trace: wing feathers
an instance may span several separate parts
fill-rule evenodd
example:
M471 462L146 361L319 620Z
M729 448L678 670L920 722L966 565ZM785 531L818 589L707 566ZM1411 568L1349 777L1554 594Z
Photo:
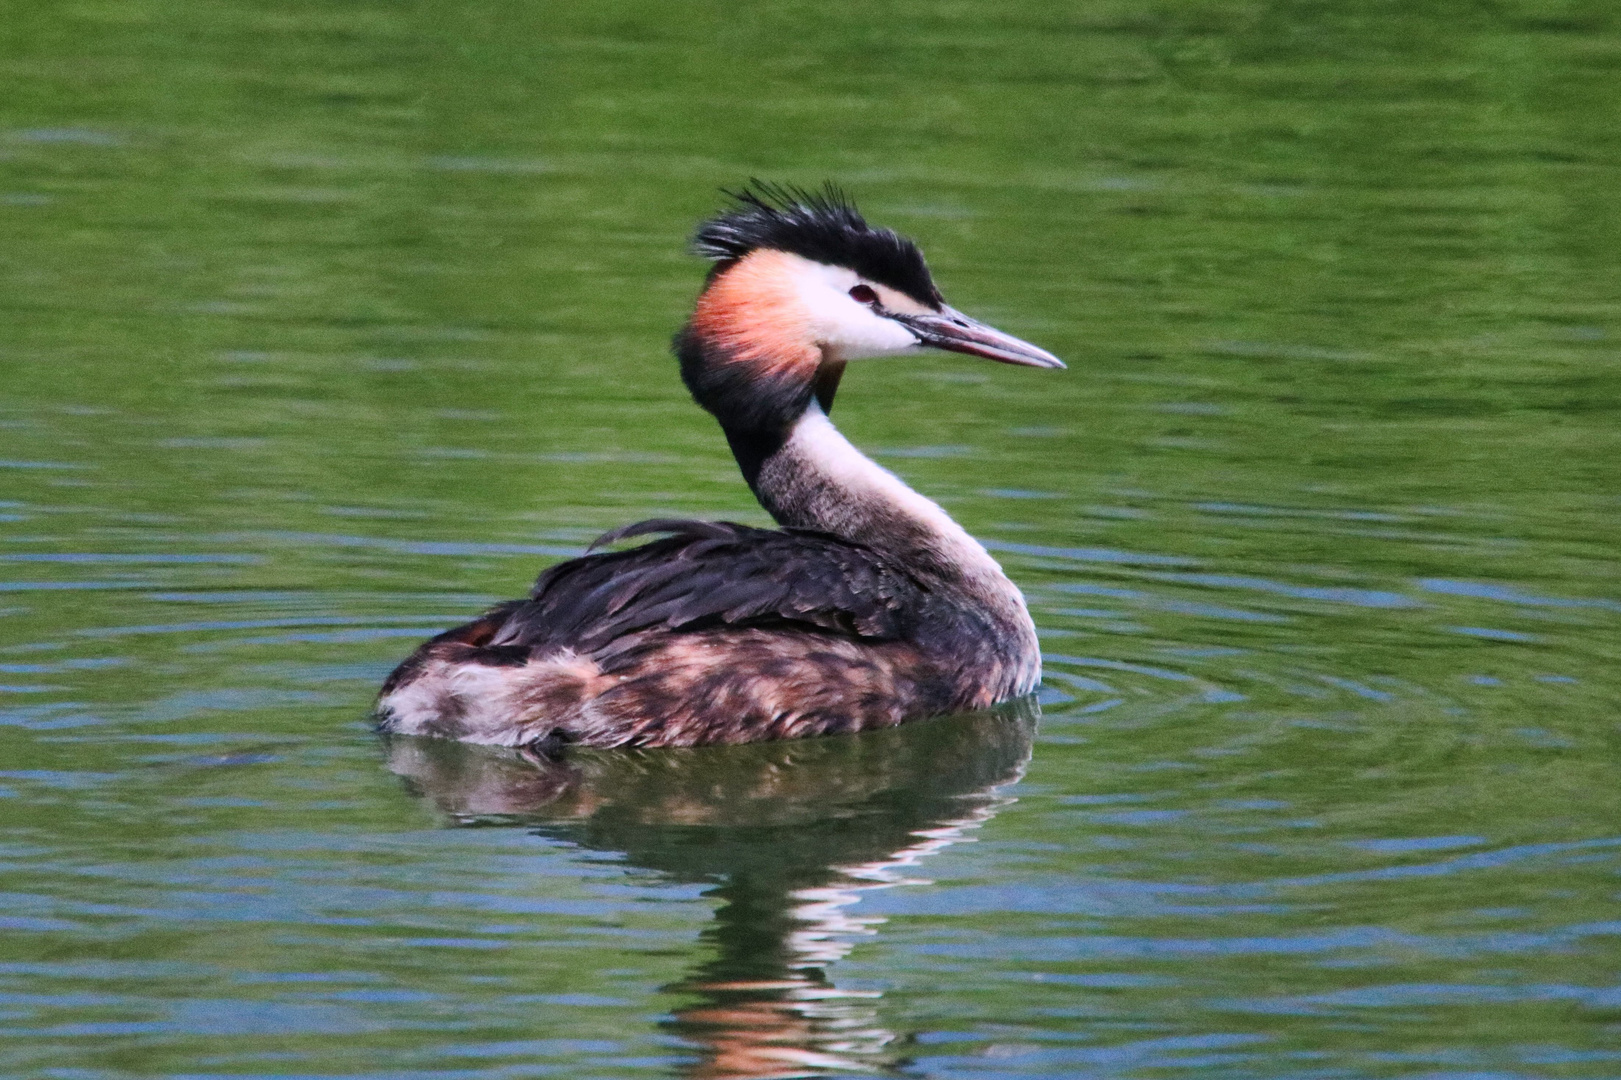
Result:
M890 641L902 636L908 623L929 601L928 591L898 564L862 545L825 534L799 530L769 530L728 523L654 519L605 533L594 546L644 534L672 534L626 551L593 554L551 567L537 579L529 600L514 608L491 644L595 650L643 630L659 627L678 630L719 624L740 626L790 623L851 637Z
M685 519L649 519L610 530L596 538L587 548L588 553L600 547L628 538L656 533L672 533L723 538L728 535L726 531L729 523L716 523Z

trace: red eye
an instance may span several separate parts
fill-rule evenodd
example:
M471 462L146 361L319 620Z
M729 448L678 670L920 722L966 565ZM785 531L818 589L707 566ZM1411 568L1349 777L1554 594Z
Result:
M859 284L849 289L849 296L858 302L865 304L876 304L880 301L877 293L870 286L863 284Z

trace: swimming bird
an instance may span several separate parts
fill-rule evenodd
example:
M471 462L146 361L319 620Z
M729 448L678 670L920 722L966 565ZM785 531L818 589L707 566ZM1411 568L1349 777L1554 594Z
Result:
M828 420L840 379L849 361L938 349L1032 367L1063 368L1057 357L946 306L917 245L888 229L870 226L847 197L831 185L815 191L754 182L696 231L693 248L713 263L689 320L673 340L682 379L696 402L716 418L746 481L778 530L719 522L656 519L619 528L599 538L592 548L636 537L659 536L630 549L587 554L544 570L526 599L508 602L419 646L385 681L376 707L380 731L549 750L568 743L598 746L691 746L852 732L987 706L1030 693L1041 677L1037 637L1024 597L986 550L938 506L857 450Z

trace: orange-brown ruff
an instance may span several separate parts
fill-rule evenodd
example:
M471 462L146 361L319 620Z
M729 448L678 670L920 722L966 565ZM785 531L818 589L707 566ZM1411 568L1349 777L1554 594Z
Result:
M709 343L721 363L746 365L763 378L811 378L822 362L822 351L814 341L812 320L804 309L788 263L794 257L782 252L765 250L752 253L713 280L699 297L690 324L693 333Z
M862 455L827 420L840 373L849 360L941 348L1031 366L1063 366L1051 355L945 307L915 246L887 230L871 228L840 195L758 187L699 230L696 246L717 263L676 346L684 380L698 403L716 416L753 491L782 528L773 531L725 523L653 520L615 531L598 543L651 534L667 535L630 549L573 559L543 572L526 600L509 602L420 646L385 682L377 707L381 730L494 744L685 745L791 738L890 726L922 716L983 707L1030 692L1041 675L1035 631L1021 595L983 548L934 504Z

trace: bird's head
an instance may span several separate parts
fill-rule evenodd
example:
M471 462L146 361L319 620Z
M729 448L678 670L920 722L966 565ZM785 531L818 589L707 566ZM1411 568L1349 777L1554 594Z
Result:
M817 399L827 411L846 362L860 358L905 355L931 348L959 352L1012 364L1052 368L1065 366L1054 355L947 307L916 244L890 230L870 227L848 199L830 185L818 193L756 182L749 189L729 194L734 205L699 227L693 244L697 252L715 262L692 317L674 341L684 380L696 400L731 430L767 431L793 422Z

